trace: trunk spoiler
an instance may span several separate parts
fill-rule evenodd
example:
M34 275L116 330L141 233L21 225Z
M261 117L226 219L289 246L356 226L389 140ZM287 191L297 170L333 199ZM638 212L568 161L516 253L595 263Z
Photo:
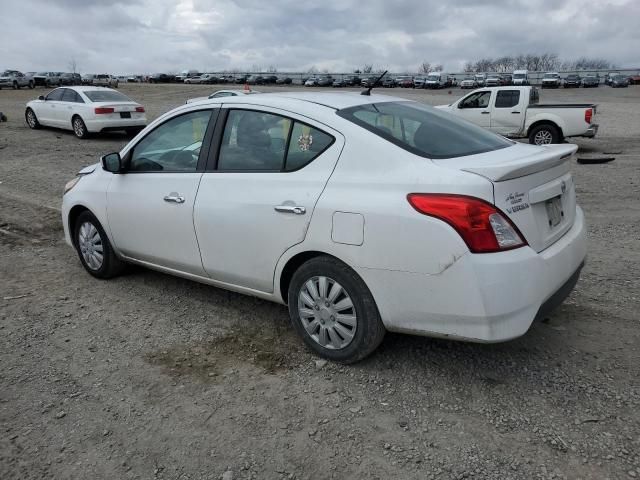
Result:
M570 144L568 145L551 145L542 147L544 150L522 157L517 158L517 160L511 159L483 165L482 164L470 166L462 167L461 170L480 175L492 181L498 182L517 178L533 174L537 172L549 169L562 164L567 161L575 154L578 149L577 145Z

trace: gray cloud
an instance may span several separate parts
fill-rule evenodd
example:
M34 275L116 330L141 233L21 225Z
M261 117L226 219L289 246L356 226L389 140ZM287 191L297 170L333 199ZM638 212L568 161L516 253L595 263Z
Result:
M295 0L61 0L24 0L20 2L4 2L0 19L4 48L0 68L16 68L26 70L65 70L73 57L84 72L108 71L115 73L177 71L187 68L219 70L273 65L284 71L315 68L348 71L367 63L397 71L414 70L423 60L444 64L448 70L457 70L466 61L488 56L549 51L568 59L584 56L603 57L623 66L638 66L640 2L636 0L615 0L586 3L576 0L539 0L535 2L515 0L454 0L450 2L427 0L362 1L358 0L325 0L320 3Z

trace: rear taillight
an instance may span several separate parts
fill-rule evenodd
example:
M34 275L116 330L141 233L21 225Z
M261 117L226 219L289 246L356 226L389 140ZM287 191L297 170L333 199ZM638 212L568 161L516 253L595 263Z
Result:
M456 230L473 253L488 253L502 251L521 247L527 244L514 224L494 206L483 200L473 197L451 194L433 194L413 193L406 196L409 202L419 213L437 218L447 223Z
M113 107L96 107L94 110L95 114L110 114L115 112L113 111L115 111Z
M585 113L584 118L586 123L591 124L591 122L593 114L593 110L590 108L589 108L585 110Z
M144 107L143 106L139 106L135 108L135 111L140 113L144 113L145 111Z

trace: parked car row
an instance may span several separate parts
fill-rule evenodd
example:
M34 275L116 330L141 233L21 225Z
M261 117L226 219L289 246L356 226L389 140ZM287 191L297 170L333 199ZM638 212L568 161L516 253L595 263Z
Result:
M29 72L25 73L15 70L5 70L0 76L0 87L19 89L22 87L34 88L38 86L48 87L80 85L81 81L80 75L76 73L54 72Z

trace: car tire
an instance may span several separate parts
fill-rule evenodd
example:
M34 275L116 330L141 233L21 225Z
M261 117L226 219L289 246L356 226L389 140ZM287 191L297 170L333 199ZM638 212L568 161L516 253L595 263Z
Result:
M16 82L14 81L12 86L14 90L16 90L20 89L20 85Z
M83 120L79 115L75 115L72 119L72 128L74 133L77 138L81 139L85 139L89 137L89 133Z
M75 223L73 242L83 266L88 273L97 278L104 279L109 279L121 273L125 265L116 255L103 228L100 223L92 213L88 211L84 211L78 217Z
M542 124L535 127L530 131L529 136L529 143L535 145L559 144L562 140L562 137L559 131L555 126L548 124Z
M345 264L331 257L321 255L306 262L293 274L288 291L288 305L291 321L294 328L308 346L318 355L329 360L345 364L357 362L372 353L382 341L386 332L373 297L365 283L355 271Z
M31 129L39 129L41 128L41 124L39 122L35 113L31 108L27 108L25 111L25 119L28 125Z
M30 90L31 89L34 89L35 87L35 85L33 81L30 81L28 86Z

